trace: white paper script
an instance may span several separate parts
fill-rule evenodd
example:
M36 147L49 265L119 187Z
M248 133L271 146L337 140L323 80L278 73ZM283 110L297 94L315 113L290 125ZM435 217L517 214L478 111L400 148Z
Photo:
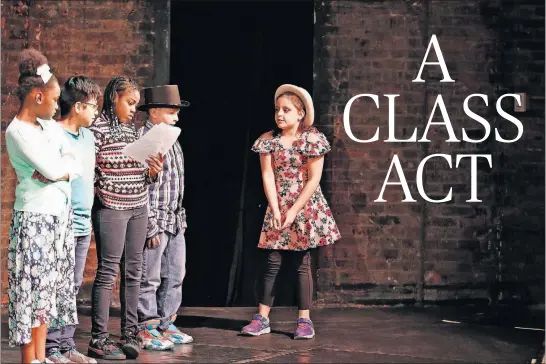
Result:
M122 152L126 155L136 160L145 165L147 165L146 161L150 154L156 155L159 153L164 156L169 149L173 146L181 132L180 128L161 123L161 124L156 125L139 139L125 147Z

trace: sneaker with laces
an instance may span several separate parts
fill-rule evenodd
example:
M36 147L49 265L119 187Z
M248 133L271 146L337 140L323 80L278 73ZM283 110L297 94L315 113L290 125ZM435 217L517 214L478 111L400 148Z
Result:
M297 321L297 328L295 332L294 337L295 340L306 339L312 339L315 335L315 333L312 321L309 319L303 318L299 318Z
M167 338L162 335L156 328L148 329L148 328L138 333L138 337L142 342L142 347L147 350L153 350L157 351L172 350L174 349L174 343Z
M271 332L270 325L270 321L259 314L256 314L250 323L243 328L240 334L251 336L259 336L263 334L269 333Z
M174 344L187 344L193 342L193 337L179 330L174 324L175 323L171 323L168 328L167 330L163 331L163 336Z
M48 359L53 363L71 363L73 362L66 357L56 348L57 349L53 349L46 354L48 354L47 359Z
M71 349L64 353L63 354L64 356L70 360L70 362L75 363L81 363L96 364L97 362L96 360L85 355L76 350L76 348L71 348Z
M138 358L142 346L142 342L136 333L128 332L123 334L118 342L121 349L128 359L134 359Z
M101 339L92 339L89 344L88 349L88 357L109 360L125 360L126 356L114 342L108 338L103 338Z

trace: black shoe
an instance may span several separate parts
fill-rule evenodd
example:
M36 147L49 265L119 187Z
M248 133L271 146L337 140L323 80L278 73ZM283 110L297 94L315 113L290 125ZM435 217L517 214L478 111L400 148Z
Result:
M136 334L132 333L126 333L128 334L123 334L117 344L120 345L121 349L128 359L135 359L139 356L142 345L142 341L138 338Z
M94 358L110 360L125 360L126 356L114 342L108 338L103 338L101 339L92 339L89 344L88 349L88 356Z

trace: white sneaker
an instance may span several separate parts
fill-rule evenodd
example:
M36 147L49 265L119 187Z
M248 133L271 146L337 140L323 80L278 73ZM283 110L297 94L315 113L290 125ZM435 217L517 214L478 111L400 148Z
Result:
M69 359L71 363L79 363L96 364L97 362L96 360L87 356L86 356L78 351L74 348L63 354L63 355Z
M72 361L68 359L68 358L61 354L61 352L57 350L55 350L51 352L51 353L46 359L45 363L72 363Z

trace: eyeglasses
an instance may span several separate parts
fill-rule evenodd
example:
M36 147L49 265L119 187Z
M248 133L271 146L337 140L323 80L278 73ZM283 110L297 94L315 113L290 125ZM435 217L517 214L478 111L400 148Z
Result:
M98 105L96 104L88 103L84 102L80 102L78 103L85 104L90 106L95 110L99 109L98 108Z

